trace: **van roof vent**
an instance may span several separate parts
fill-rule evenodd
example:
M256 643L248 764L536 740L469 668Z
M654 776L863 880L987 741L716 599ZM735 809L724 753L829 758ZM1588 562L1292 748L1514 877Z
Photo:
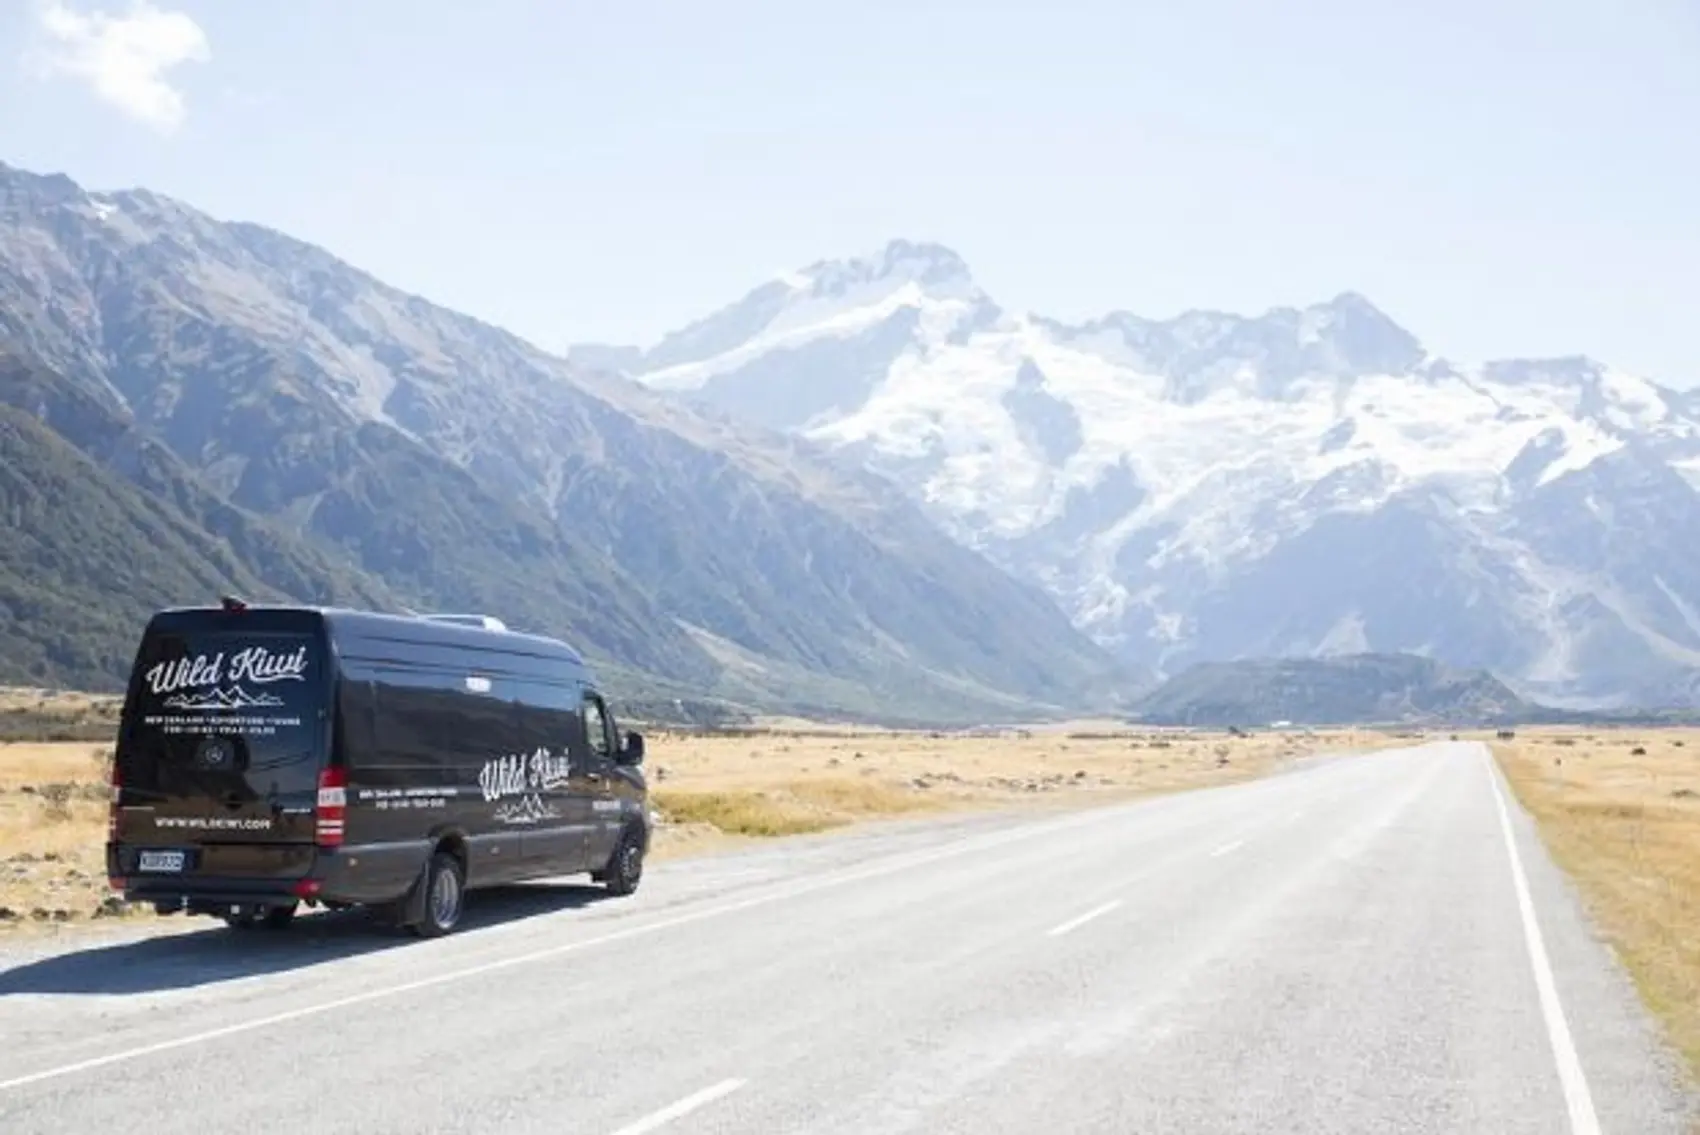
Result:
M417 617L429 620L477 627L494 631L507 631L509 627L501 620L491 615L475 614L443 613L445 614L422 614Z

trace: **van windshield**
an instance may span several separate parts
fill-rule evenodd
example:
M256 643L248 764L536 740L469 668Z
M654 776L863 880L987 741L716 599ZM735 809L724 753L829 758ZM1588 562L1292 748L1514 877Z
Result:
M211 794L257 800L314 791L323 748L325 703L320 638L304 633L153 631L145 639L136 664L120 773L124 790L155 798Z

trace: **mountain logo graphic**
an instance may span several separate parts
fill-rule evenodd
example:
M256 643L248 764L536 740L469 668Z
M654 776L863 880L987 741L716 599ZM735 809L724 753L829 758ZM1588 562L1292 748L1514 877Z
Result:
M499 822L510 824L533 824L542 820L559 818L559 813L551 806L545 803L536 795L528 795L500 807L494 813L494 818Z
M166 708L190 711L207 711L281 707L285 704L282 699L270 694L252 694L240 687L233 687L228 689L216 688L198 693L181 693L168 698L164 703Z

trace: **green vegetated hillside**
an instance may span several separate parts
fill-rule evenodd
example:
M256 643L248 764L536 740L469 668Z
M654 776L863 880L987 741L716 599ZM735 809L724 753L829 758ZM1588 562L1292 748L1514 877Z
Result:
M1315 659L1273 659L1199 664L1168 680L1139 702L1141 720L1165 725L1261 727L1278 722L1317 726L1368 723L1482 724L1526 720L1538 716L1536 709L1487 672L1454 670L1427 658L1404 654L1359 654Z
M0 404L0 554L0 683L110 689L129 666L142 622L153 609L233 592L281 599L283 592L266 584L234 549L165 500L150 495L95 463L26 411ZM279 574L320 586L328 599L346 581L317 573L315 564L274 548ZM351 599L377 597L349 582L343 595Z
M126 672L146 615L163 606L213 601L232 592L260 601L297 599L321 604L393 608L398 600L386 586L329 553L223 500L163 444L147 436L124 412L0 346L0 529L0 683L114 689Z

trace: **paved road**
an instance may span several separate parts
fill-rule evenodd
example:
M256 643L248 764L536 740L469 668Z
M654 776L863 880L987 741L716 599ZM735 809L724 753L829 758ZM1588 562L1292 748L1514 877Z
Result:
M1658 1135L1688 1131L1694 1115L1622 975L1585 928L1572 899L1476 744L1444 744L1360 758L1325 760L1258 782L1064 815L981 817L810 840L657 868L636 897L613 901L568 884L487 896L466 931L429 944L385 936L350 916L308 919L278 938L213 931L79 943L80 952L0 959L0 1132L387 1132L686 1133L1115 1132L1430 1132Z

